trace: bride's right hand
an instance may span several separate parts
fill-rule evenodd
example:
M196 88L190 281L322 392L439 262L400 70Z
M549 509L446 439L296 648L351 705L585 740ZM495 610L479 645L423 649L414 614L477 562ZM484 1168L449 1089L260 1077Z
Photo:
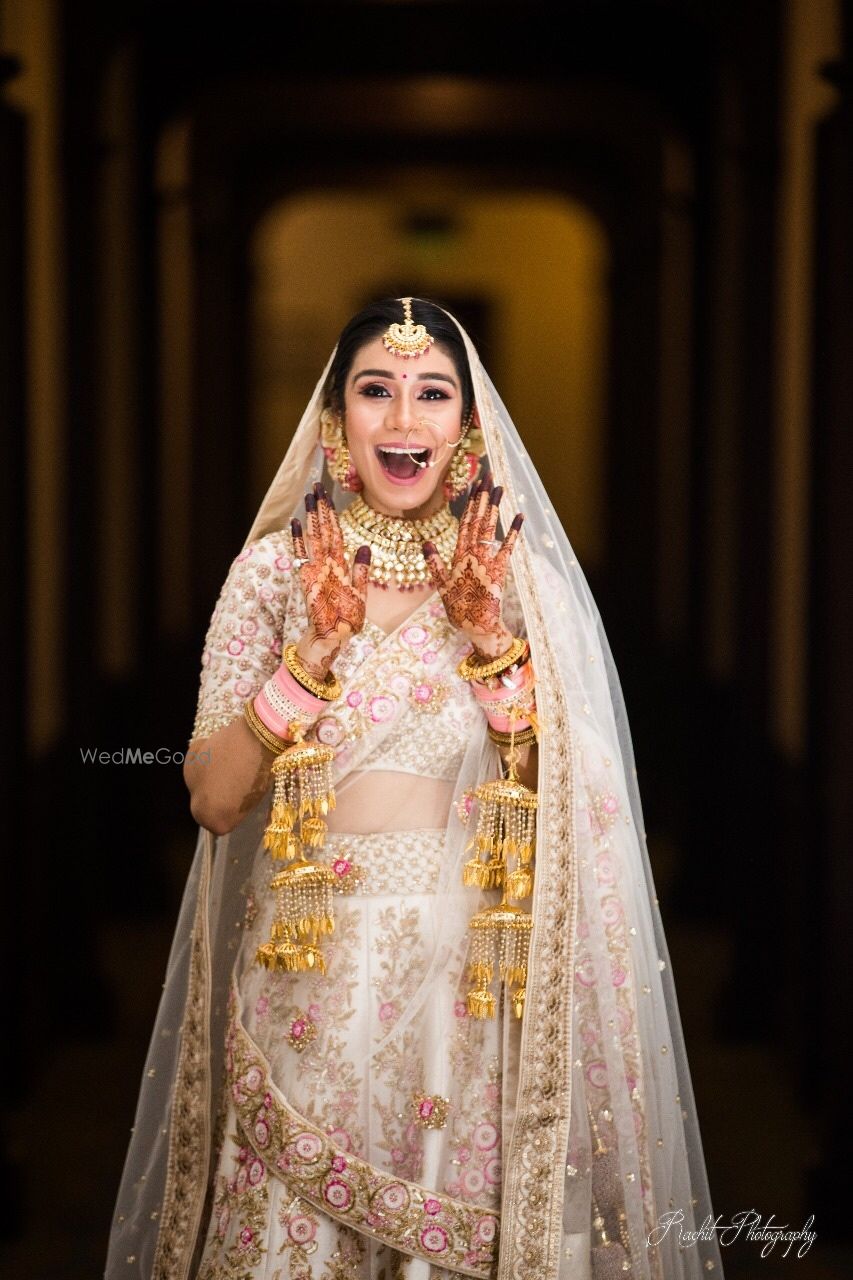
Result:
M316 678L323 680L343 645L364 626L370 555L370 547L366 545L357 548L351 572L346 562L343 537L335 507L320 483L314 485L314 492L304 496L310 545L310 555L306 548L301 522L297 518L291 521L294 549L299 565L298 572L305 599L309 622L309 628L297 644L297 655L307 671Z

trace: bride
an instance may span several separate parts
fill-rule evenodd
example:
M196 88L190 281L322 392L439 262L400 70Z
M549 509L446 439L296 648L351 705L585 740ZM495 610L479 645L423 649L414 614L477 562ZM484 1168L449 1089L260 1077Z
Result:
M200 835L171 954L112 1231L107 1277L333 1280L404 1277L680 1278L723 1273L713 1231L697 1232L712 1214L678 1008L651 876L625 706L600 617L570 545L509 416L462 326L436 303L404 297L369 305L346 324L215 606L202 656L201 686L185 774Z

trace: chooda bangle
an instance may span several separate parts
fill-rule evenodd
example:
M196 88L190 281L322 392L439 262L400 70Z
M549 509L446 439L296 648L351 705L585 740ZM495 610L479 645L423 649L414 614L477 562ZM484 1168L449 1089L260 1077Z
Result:
M493 660L484 661L473 652L462 659L457 668L457 674L463 679L470 681L481 681L497 675L520 662L529 652L527 639L522 637L515 637L506 652Z
M252 732L261 744L276 755L280 755L292 743L275 735L261 720L254 706L253 700L249 699L244 704L243 708L244 718Z
M323 681L316 679L307 672L302 665L297 655L297 647L295 643L291 643L284 648L283 659L285 665L297 682L316 697L328 701L333 701L340 697L342 690L341 684L333 672L329 672Z

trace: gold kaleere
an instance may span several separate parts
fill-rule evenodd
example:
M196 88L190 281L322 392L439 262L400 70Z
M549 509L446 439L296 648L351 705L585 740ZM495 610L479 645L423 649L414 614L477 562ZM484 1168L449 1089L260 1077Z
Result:
M274 791L270 820L264 834L264 844L273 858L287 863L272 879L270 887L276 896L276 915L269 940L258 948L256 960L267 968L288 971L315 969L325 973L325 962L318 940L334 930L332 892L336 877L330 868L307 859L303 850L323 847L327 826L325 817L336 805L330 770L335 751L323 745L299 740L274 760L271 768L274 779Z
M471 1016L479 1018L495 1017L497 998L491 989L496 973L505 986L516 1017L521 1018L524 1009L530 936L533 925L532 916L511 901L529 897L532 892L537 794L521 782L516 773L517 754L513 735L511 742L507 775L480 785L474 793L479 805L477 832L472 843L477 853L463 868L464 885L486 889L502 888L501 904L488 907L477 913L470 922L472 939L469 978L473 985L467 996L467 1007Z

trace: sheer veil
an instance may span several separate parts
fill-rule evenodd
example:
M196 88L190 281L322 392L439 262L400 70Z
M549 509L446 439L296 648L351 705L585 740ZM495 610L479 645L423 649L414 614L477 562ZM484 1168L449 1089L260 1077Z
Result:
M635 1279L685 1280L723 1273L714 1231L697 1231L712 1215L699 1130L673 980L648 854L630 729L619 678L592 593L520 435L466 332L459 326L468 356L489 465L503 492L504 517L523 511L526 519L511 561L513 582L537 675L537 702L542 730L539 747L539 805L532 941L524 1018L520 1025L506 1021L505 1121L498 1277L565 1280L589 1276L591 1252L607 1260L592 1222L594 1198L610 1197ZM110 1277L190 1277L197 1238L202 1229L218 1097L226 991L237 939L234 906L259 845L267 811L262 804L225 838L200 830L145 1071L136 1120L117 1204L106 1274ZM437 1017L428 999L432 976L445 966L464 967L471 890L461 890L459 868L467 837L452 815L430 968L388 1038L402 1036L415 1022ZM332 357L320 377L289 448L252 524L245 546L288 525L310 483L324 474L318 427L324 385ZM471 786L497 767L497 755L482 731L471 738L458 786Z

